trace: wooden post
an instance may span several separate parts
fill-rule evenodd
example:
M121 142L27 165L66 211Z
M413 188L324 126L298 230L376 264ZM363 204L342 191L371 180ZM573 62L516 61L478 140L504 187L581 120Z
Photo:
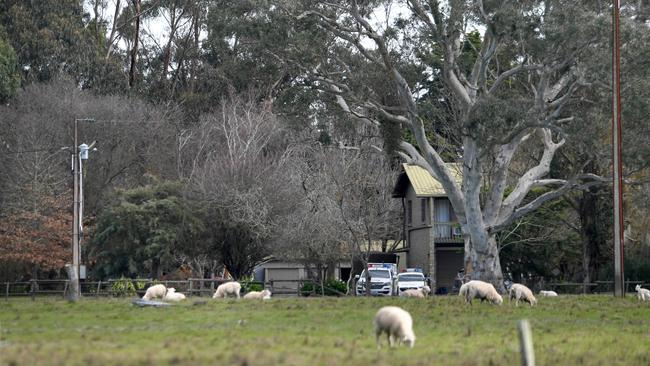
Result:
M5 296L7 302L9 297L9 292L10 284L9 282L6 282L6 287Z
M80 295L79 286L79 282L77 269L74 265L66 264L65 267L68 275L70 291L68 293L67 299L72 302L78 301Z
M518 333L520 342L521 362L521 366L535 366L535 360L532 336L529 323L527 319L523 319L518 321L517 325L518 329Z
M31 297L32 301L35 301L35 280L33 279L30 280L31 284Z
M188 279L189 283L188 288L188 295L192 296L193 286L193 281L190 277L190 279Z
M66 296L66 294L68 289L69 281L66 280L64 286L63 295L64 300Z
M613 0L613 28L612 67L612 85L613 89L612 98L612 157L613 201L614 221L613 225L614 243L614 295L618 297L625 297L624 272L624 222L623 201L622 136L621 113L621 89L620 85L621 61L620 20L620 0Z

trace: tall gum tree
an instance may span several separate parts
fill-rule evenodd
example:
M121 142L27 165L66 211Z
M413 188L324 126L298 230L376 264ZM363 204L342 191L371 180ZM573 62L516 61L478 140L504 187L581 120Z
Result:
M297 21L313 22L336 38L331 47L339 52L326 55L316 67L304 68L315 87L333 94L335 102L356 120L374 124L395 123L408 130L408 137L399 142L400 155L408 162L420 165L441 182L455 211L463 232L466 272L471 278L489 281L503 291L503 277L495 235L520 218L572 189L589 187L603 182L598 176L580 171L560 179L549 177L550 166L557 152L565 143L562 127L574 119L565 107L580 97L580 90L589 86L588 71L580 57L585 49L608 45L608 8L599 2L532 1L508 2L482 0L466 1L409 0L400 2L372 1L331 1L291 9ZM448 119L460 148L455 160L462 164L463 182L457 185L448 166L449 158L422 117L419 102L422 81L438 79L440 88L429 92L447 96ZM509 174L511 164L524 144L538 148L537 160L516 177ZM390 99L363 84L368 73L352 64L351 59L363 60L366 69L378 70L388 85ZM404 68L405 53L429 49L434 56L430 63L418 65L420 85L409 78L414 69ZM392 6L404 10L395 23L409 24L399 29L390 25L390 15L380 16L383 10L387 15ZM481 32L480 42L466 42L468 31L473 28ZM546 192L531 199L527 194L534 188L544 188ZM342 58L340 49L347 49L354 57Z

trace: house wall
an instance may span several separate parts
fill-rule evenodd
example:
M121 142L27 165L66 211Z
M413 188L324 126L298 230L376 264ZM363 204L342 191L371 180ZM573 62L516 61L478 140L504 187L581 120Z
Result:
M427 275L430 273L429 252L429 248L431 240L431 230L428 228L421 228L416 230L411 230L409 233L409 251L407 259L407 267L413 268L418 267L422 268L423 272Z

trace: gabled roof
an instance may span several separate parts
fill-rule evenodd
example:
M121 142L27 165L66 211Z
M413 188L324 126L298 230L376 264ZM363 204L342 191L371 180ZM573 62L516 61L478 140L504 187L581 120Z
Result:
M444 190L441 183L431 175L428 171L417 165L402 163L403 171L399 176L393 192L393 197L404 197L409 184L412 186L417 197L446 197L447 195ZM449 168L457 183L460 185L462 181L462 166L458 163L446 163L447 167Z

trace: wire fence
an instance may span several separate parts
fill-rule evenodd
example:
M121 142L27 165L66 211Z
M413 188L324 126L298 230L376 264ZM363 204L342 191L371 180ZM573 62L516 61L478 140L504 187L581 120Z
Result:
M211 279L191 278L184 280L155 280L144 278L134 279L111 279L103 281L80 281L81 296L94 297L143 296L149 286L156 284L164 284L167 288L172 287L187 296L212 296L219 285L229 281L225 279ZM242 281L243 293L253 289L269 289L274 296L284 297L291 296L323 296L327 294L337 296L347 296L343 292L312 280L273 280L268 282L248 281ZM58 296L65 297L69 288L69 281L65 279L57 279L53 280L35 280L3 283L4 296L7 301L11 297L31 297ZM565 282L559 283L546 283L542 289L555 291L559 294L576 294L597 293L602 294L613 293L614 281L596 281L592 283ZM625 289L627 293L634 293L636 285L643 285L643 281L625 281ZM127 289L123 286L127 283L132 284Z
M186 295L200 297L213 295L219 285L229 281L225 279L211 279L191 278L184 280L154 280L146 278L138 278L134 279L111 279L103 281L80 281L81 296L94 297L143 296L150 285L161 284L168 288L173 287L176 291ZM327 293L345 297L345 293L310 280L277 280L268 282L250 281L242 281L243 293L255 289L269 289L274 296L322 296ZM69 288L69 282L66 278L56 280L36 280L13 282L4 282L4 296L7 301L11 297L29 297L33 298L46 296L65 297ZM304 286L308 283L312 286Z

